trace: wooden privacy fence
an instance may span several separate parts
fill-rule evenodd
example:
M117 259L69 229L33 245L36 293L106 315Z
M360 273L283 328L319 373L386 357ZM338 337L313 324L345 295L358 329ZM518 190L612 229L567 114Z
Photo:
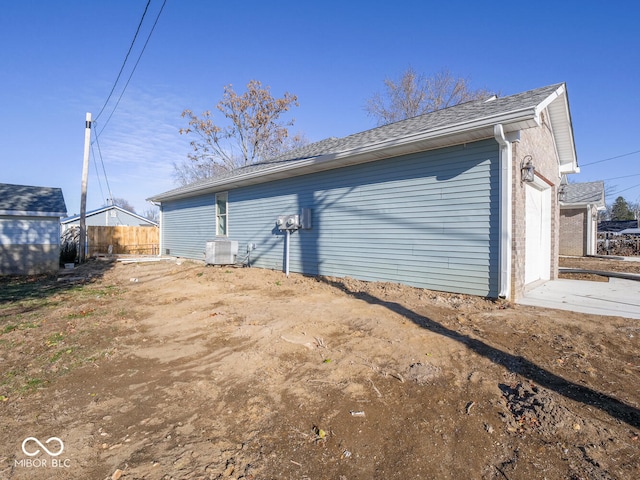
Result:
M124 254L147 255L159 255L159 227L119 226L87 226L87 240L88 256L99 254Z

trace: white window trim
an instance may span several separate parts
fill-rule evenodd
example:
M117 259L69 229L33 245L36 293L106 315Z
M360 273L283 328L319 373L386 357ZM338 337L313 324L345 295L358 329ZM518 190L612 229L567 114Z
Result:
M216 236L224 237L228 237L229 233L229 211L228 192L226 191L224 192L219 192L215 194L215 204L216 226ZM224 215L225 219L225 233L221 234L220 231L220 224L219 220L221 216L218 210L218 199L224 197L226 205L226 211Z

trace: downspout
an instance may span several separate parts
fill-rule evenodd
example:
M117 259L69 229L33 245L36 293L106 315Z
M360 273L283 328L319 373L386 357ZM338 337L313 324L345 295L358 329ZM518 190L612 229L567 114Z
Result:
M163 256L164 239L164 229L163 212L162 205L160 202L159 207L159 249L158 256L161 257Z
M286 228L285 235L286 233L285 254L285 269L286 277L289 277L289 269L290 247L290 230Z
M151 203L159 209L159 219L158 217L159 231L158 233L159 237L159 249L158 256L162 258L163 246L163 229L164 223L162 219L163 215L162 202L155 202L151 201L150 203Z
M500 298L510 299L511 293L512 248L512 144L505 136L502 124L496 124L494 127L494 137L500 146L499 163L500 172L499 183L499 216L500 232L499 255L500 260L499 293Z
M593 239L594 231L593 233L594 228L593 212L593 206L590 204L587 205L587 210L586 214L587 218L587 230L586 234L587 238L587 248L586 255L589 256L594 255L594 244Z

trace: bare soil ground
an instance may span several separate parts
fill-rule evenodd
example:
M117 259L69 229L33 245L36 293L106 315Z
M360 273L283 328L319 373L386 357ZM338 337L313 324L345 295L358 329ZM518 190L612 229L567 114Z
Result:
M124 263L92 261L59 280L55 277L0 278L0 479L337 479L640 479L640 324L633 320L534 308L383 283L366 283L349 279L313 278L257 269L218 268L189 262ZM597 270L639 268L635 262L598 263Z

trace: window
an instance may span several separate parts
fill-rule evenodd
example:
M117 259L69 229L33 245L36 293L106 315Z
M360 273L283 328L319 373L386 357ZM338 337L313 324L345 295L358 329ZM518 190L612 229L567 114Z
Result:
M226 191L222 193L216 193L216 235L225 236L227 235L227 226L228 216L227 212L228 206L228 195Z

